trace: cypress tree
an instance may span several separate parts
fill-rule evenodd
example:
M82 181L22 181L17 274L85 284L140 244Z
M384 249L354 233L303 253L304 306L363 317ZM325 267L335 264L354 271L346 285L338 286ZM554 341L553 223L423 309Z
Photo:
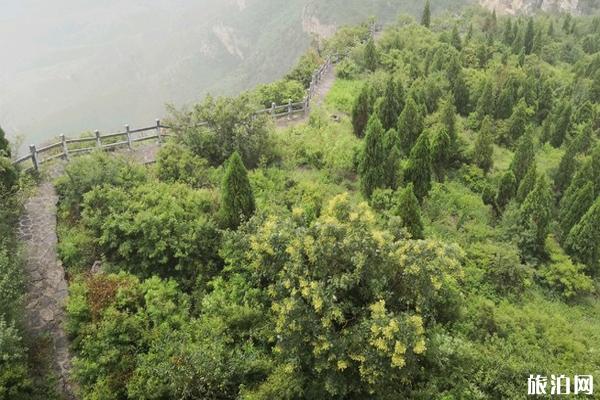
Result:
M543 38L543 33L541 29L538 29L536 32L533 43L533 46L532 53L539 54L537 55L541 54L543 46L544 36Z
M378 188L384 188L386 183L386 174L384 170L387 157L385 156L384 141L384 130L377 116L373 115L369 120L366 131L364 150L359 170L361 178L361 189L364 196L369 200L374 190Z
M592 172L592 181L594 185L594 189L596 194L600 194L600 143L594 147L591 156L591 161L590 161Z
M1 127L0 128L0 156L4 155L6 157L10 158L11 154L10 146L8 141L5 136L6 136L5 133Z
M533 189L537 180L537 171L536 162L532 162L526 174L519 184L517 191L516 199L518 203L522 203Z
M504 138L504 142L507 144L512 144L522 136L525 131L526 126L528 122L529 116L529 110L525 102L522 98L516 105L510 118L508 121L508 129Z
M559 115L550 139L550 143L553 147L558 148L561 146L569 130L571 125L572 111L572 105L569 103L563 103L560 109Z
M475 142L473 160L477 166L481 168L486 173L490 171L493 165L493 129L491 117L487 116L486 117L483 122Z
M577 150L576 141L571 142L561 160L554 179L554 187L559 196L560 197L564 191L568 187L577 167L576 160Z
M503 41L505 45L510 46L512 43L514 39L513 34L512 21L509 17L505 22L505 26L503 36Z
M538 178L534 188L525 199L519 211L519 227L521 231L518 239L518 243L521 253L524 258L534 257L539 259L545 255L545 241L549 231L549 226L551 218L552 196L547 179L543 173Z
M370 85L368 83L362 86L361 91L354 104L352 112L352 122L354 134L361 139L364 135L364 132L371 112L372 92Z
M572 228L578 223L592 205L595 197L594 190L592 182L588 182L582 187L580 187L572 197L572 201L566 202L562 202L561 205L559 217L559 224L563 240L567 237Z
M514 174L517 184L519 184L527 172L531 164L534 162L535 156L531 131L529 130L521 139L518 146L511 163L510 168Z
M451 58L447 71L447 77L451 87L454 97L454 104L457 110L461 115L465 116L468 114L469 100L469 90L465 80L464 73L457 54Z
M431 19L431 17L430 0L427 0L424 8L421 20L421 25L422 25L428 28L430 27Z
M455 25L452 30L450 42L453 47L455 47L459 52L462 48L462 42L458 29L457 25Z
M399 116L402 111L401 104L403 103L398 99L399 91L394 80L391 75L387 81L383 99L378 110L378 115L383 127L386 131L396 126Z
M419 107L410 95L406 102L406 104L398 120L398 134L400 138L401 149L405 154L409 154L411 150L424 128L424 118Z
M570 204L574 203L578 190L588 183L591 183L596 196L599 192L594 183L594 175L593 160L586 160L577 170L568 187L560 200L560 209L568 208Z
M525 33L524 40L524 44L525 54L530 55L533 51L534 43L535 31L533 18L529 18Z
M450 139L451 146L449 150L452 157L457 149L457 139L456 116L456 109L451 99L445 99L441 105L441 121L444 126L447 133Z
M365 51L365 65L369 71L375 71L379 63L379 54L374 41L373 37L370 37L366 44Z
M248 219L254 214L255 208L255 202L253 192L248 177L246 169L238 152L236 151L230 157L227 164L222 186L222 190L221 211L224 223L228 228L235 229L244 221Z
M477 107L477 113L479 118L482 119L486 116L495 116L495 106L494 87L492 81L489 79L487 79L484 84L481 94L478 100Z
M411 235L412 239L424 239L424 231L419 203L417 198L414 193L413 184L409 183L405 188L399 191L397 206L394 213L401 218L403 226L406 228Z
M432 166L438 180L443 181L445 175L445 171L448 167L450 159L449 158L449 150L451 145L449 136L445 128L442 127L437 133L431 143L431 154Z
M516 180L513 172L509 169L502 177L498 189L496 199L496 203L499 209L503 210L510 201L515 195L516 190L517 186Z
M419 201L421 202L431 188L431 163L430 146L428 137L424 134L419 137L415 145L411 151L407 167L405 173L406 180L413 183L414 187L414 192Z
M553 37L555 32L554 25L553 21L551 21L548 28L548 35L549 37Z
M574 257L576 261L584 263L590 267L596 274L599 268L600 248L600 197L598 197L593 204L577 224L570 231L566 240L565 246L568 253Z
M385 145L385 153L387 153L386 163L385 166L386 186L393 189L397 188L399 179L398 174L400 168L401 158L401 154L399 149L397 132L393 129L391 129L386 132L384 141Z

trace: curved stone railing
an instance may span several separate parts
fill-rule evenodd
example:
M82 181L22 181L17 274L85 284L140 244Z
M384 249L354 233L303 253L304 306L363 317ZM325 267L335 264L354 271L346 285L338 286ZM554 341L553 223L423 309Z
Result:
M12 162L16 165L24 165L26 169L39 170L41 164L56 159L68 160L74 156L87 153L96 150L107 150L125 147L132 149L133 143L156 139L161 143L166 138L174 134L169 132L171 128L162 124L158 118L153 126L135 129L130 129L129 125L125 125L125 129L121 132L101 134L97 129L92 137L68 138L61 134L58 142L40 147L33 144L29 146L29 154L18 157ZM286 118L291 119L294 114L306 114L310 108L311 101L319 84L338 58L330 56L313 74L309 87L303 100L294 103L290 99L287 104L279 105L273 103L271 107L256 111L255 115L267 114L276 119ZM207 122L200 122L197 126L209 125Z

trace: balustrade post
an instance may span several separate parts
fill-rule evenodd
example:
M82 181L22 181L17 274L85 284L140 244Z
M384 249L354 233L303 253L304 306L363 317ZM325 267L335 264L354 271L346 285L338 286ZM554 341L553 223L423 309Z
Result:
M158 142L160 144L162 143L161 130L160 119L156 119L156 127Z
M38 171L39 170L38 153L34 144L31 144L29 147L30 149L33 166L36 171Z
M288 112L287 119L289 120L291 119L292 111L292 101L290 98L288 101Z
M99 130L95 130L96 146L97 148L101 148L101 141L100 134Z
M128 146L129 150L132 150L132 143L131 138L130 127L127 123L125 126L127 141Z
M275 115L275 111L276 103L274 102L272 102L270 114L273 116Z
M62 145L63 155L65 160L68 161L69 161L69 157L68 148L65 135L64 134L60 134L60 137Z

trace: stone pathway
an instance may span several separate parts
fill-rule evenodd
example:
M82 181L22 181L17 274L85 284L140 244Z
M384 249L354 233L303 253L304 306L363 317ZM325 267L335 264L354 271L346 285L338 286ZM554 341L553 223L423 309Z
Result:
M71 365L69 350L69 342L63 326L66 318L64 307L66 302L68 291L64 270L57 254L56 207L58 200L54 187L49 181L44 181L38 186L36 193L25 203L25 210L19 222L18 234L23 245L26 262L25 267L27 287L26 306L28 328L33 335L38 336L46 335L50 337L54 363L53 368L58 378L59 390L67 399L75 399L69 377Z

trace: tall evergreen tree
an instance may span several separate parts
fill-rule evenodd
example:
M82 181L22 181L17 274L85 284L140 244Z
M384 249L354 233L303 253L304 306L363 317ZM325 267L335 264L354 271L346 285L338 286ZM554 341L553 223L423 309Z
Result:
M511 170L508 170L502 177L500 181L496 197L496 204L502 211L510 201L510 200L514 198L517 188L517 183L514 174Z
M398 134L400 138L401 149L405 154L409 154L411 150L424 128L424 118L420 108L416 103L412 96L408 97L406 104L398 120Z
M458 29L457 25L455 25L452 30L450 42L454 48L455 47L459 52L462 48L462 42Z
M398 137L397 133L394 129L390 129L385 134L384 144L385 152L387 155L385 167L385 186L395 190L398 185L401 160L401 154L399 148L399 144L397 143Z
M545 175L541 174L538 178L534 188L525 199L519 211L519 225L520 233L518 239L518 244L524 259L535 258L539 259L545 257L545 242L549 231L552 209L552 196L548 182Z
M354 104L352 111L352 122L354 134L358 137L362 139L372 108L372 90L369 84L367 83L363 85L363 86Z
M503 41L505 45L510 46L511 46L512 43L514 39L513 34L512 20L513 19L510 18L506 19L504 31L503 36Z
M6 157L10 158L11 154L10 146L5 134L5 133L1 127L0 128L0 156L4 155Z
M519 185L517 190L516 199L518 203L522 203L534 188L538 177L537 172L537 167L535 162L532 162L528 169L526 174L521 181Z
M562 238L565 240L571 230L581 219L592 205L596 196L595 195L592 182L588 181L584 186L580 187L572 198L572 201L565 202L561 202L561 205L559 217L559 224Z
M413 183L414 187L414 192L419 201L421 202L431 188L431 160L429 139L426 134L424 134L419 136L418 140L410 152L410 156L407 167L405 171L405 180Z
M535 34L535 30L533 18L529 18L526 29L524 37L524 42L525 54L530 55L533 51Z
M374 115L369 119L366 131L365 141L363 154L360 166L361 186L362 193L366 198L370 199L374 190L378 188L384 188L386 185L386 174L384 169L387 157L386 156L384 146L384 131L378 116Z
M457 132L456 109L451 99L447 98L441 102L440 110L441 118L441 122L444 126L447 133L450 139L450 147L449 151L451 157L454 157L457 150Z
M486 116L495 116L495 99L493 82L489 79L487 79L484 84L481 94L478 100L477 107L477 114L481 121Z
M555 31L554 26L554 22L552 21L551 20L548 29L548 36L552 38L554 35Z
M594 203L576 225L570 231L566 240L565 245L567 252L571 255L578 261L585 264L596 274L600 271L600 267L599 263L600 259L600 197L597 197Z
M555 190L560 197L566 188L567 189L576 170L577 164L576 158L577 152L577 144L575 139L569 145L560 162L554 178L554 186Z
M571 125L572 111L572 106L570 102L566 102L561 105L560 110L552 135L550 139L550 143L553 147L558 148L561 146L569 131Z
M512 114L508 121L508 128L506 133L503 138L503 142L507 144L513 144L525 133L527 124L529 119L529 115L530 111L527 105L522 98L517 104L514 109Z
M518 185L527 172L531 164L534 163L535 155L533 144L532 134L530 130L526 134L521 137L520 141L511 163L510 168L513 172L515 176Z
M402 104L405 99L399 99L398 97L401 92L397 87L397 85L392 76L390 76L387 81L384 93L383 101L379 104L378 115L383 127L386 131L392 128L396 127L399 116L402 111Z
M397 205L394 214L400 217L403 225L411 235L412 238L417 240L424 239L424 229L421 217L421 212L419 202L414 193L413 184L409 183L404 189L399 190Z
M457 110L461 115L465 116L468 114L469 102L469 89L467 85L462 67L458 55L454 55L450 60L447 69L447 77L451 87L452 92L454 96L454 104Z
M238 152L236 151L230 157L227 163L226 169L222 185L221 202L221 214L224 222L227 227L233 229L237 228L242 222L248 219L254 214L255 208L255 200L246 169Z
M369 71L375 71L379 64L379 53L374 41L373 37L370 37L366 44L364 56L365 58L365 65Z
M481 168L486 173L490 171L493 165L493 127L491 117L486 116L483 122L476 139L473 156L473 160L477 166Z
M443 182L445 175L445 171L449 168L450 157L449 150L451 146L450 138L445 127L441 127L433 138L431 145L431 155L432 167L438 180Z
M544 38L543 33L541 29L538 29L536 32L533 43L532 53L539 54L537 55L541 54L543 48L544 42Z
M421 20L421 25L422 25L428 28L430 27L431 19L431 9L430 0L427 0L425 4Z
M568 187L560 200L559 206L561 210L569 207L569 205L574 203L577 195L577 192L588 183L591 183L595 196L600 193L600 188L596 187L594 181L594 174L593 161L590 159L582 163L577 170Z

